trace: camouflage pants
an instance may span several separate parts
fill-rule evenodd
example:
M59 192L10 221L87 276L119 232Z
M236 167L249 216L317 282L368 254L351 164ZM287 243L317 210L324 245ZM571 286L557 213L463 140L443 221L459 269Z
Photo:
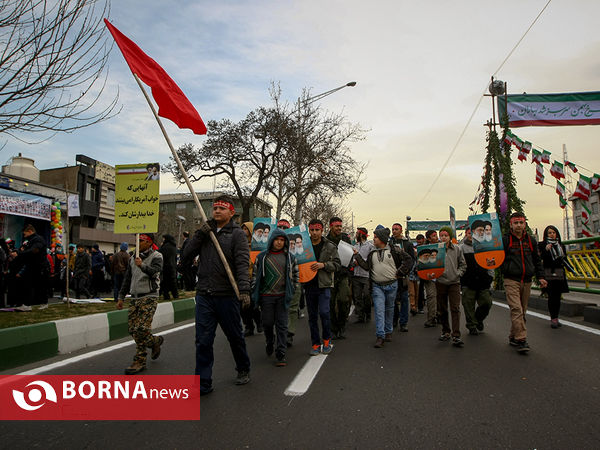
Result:
M157 297L142 297L140 298L131 298L128 313L128 332L133 338L136 344L136 354L133 361L145 365L147 356L147 348L152 348L159 339L151 334L151 325L157 306Z

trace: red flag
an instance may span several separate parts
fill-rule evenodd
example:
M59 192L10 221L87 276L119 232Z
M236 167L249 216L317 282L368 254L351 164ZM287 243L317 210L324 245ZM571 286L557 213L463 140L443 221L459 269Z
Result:
M159 108L158 115L172 121L180 128L189 128L196 134L206 134L207 130L205 125L197 111L177 85L160 65L146 54L133 42L112 25L108 20L104 19L106 25L115 40L132 72L138 76L144 83L151 87L153 97Z

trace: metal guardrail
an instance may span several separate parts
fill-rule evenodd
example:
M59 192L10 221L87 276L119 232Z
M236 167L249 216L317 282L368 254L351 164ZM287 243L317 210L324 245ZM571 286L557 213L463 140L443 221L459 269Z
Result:
M578 287L569 288L573 291L600 294L600 289L594 289L590 288L590 283L600 283L600 236L585 238L563 241L564 246L576 245L581 247L575 250L571 250L567 249L567 259L571 266L575 269L575 273L567 270L566 275L568 280L583 282L585 283L585 288L576 288Z

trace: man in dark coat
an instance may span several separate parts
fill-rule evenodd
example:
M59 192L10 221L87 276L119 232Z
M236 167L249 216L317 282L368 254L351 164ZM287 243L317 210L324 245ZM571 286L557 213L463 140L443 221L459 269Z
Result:
M165 300L169 300L171 294L175 300L178 298L177 282L177 273L176 269L177 265L177 250L175 238L169 234L165 234L163 237L163 242L159 250L159 251L163 256L163 267L161 287L161 293L164 297Z
M47 285L46 287L48 273L47 266L48 266L46 244L43 238L37 234L35 228L30 224L25 226L23 233L24 239L23 243L19 251L14 254L20 261L21 267L19 271L16 275L18 284L22 292L23 299L22 302L25 305L30 305L46 303L47 299L46 295Z

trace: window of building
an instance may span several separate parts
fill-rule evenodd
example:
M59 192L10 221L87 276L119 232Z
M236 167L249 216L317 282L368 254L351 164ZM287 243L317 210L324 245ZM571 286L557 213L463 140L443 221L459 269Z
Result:
M106 203L107 201L107 206L112 207L114 208L115 204L115 190L111 189L108 189L107 192L107 198Z
M595 203L591 203L592 213L594 214L598 214L599 210L599 206L598 202L593 202Z
M177 203L176 205L176 209L178 210L182 210L186 209L186 203Z
M579 211L581 209L580 207L580 203L579 201L575 201L574 200L573 205L575 211Z
M577 216L579 217L576 217L576 227L580 228L582 226L581 217Z
M86 183L85 200L88 201L96 201L97 188L95 183L88 182Z
M593 223L593 231L596 233L600 231L600 221L596 220L594 220Z

